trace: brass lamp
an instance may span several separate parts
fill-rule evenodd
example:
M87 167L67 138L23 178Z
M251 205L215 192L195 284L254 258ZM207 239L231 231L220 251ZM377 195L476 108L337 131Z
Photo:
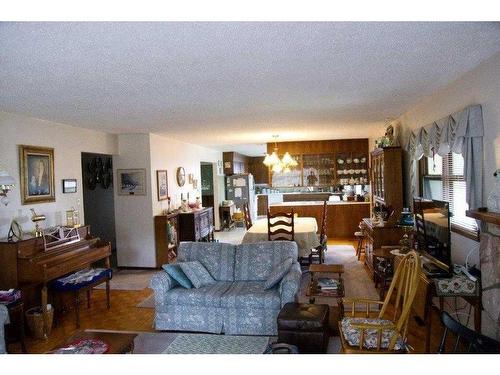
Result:
M404 234L402 238L399 243L400 245L400 253L405 254L411 250L413 246L412 234L414 230L414 217L413 213L409 211L409 208L403 208L403 211L400 216L398 221L397 226L403 229Z

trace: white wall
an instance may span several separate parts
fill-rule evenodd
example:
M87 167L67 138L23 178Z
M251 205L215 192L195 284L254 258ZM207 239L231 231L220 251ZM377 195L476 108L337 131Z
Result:
M189 191L190 197L190 201L194 202L196 197L201 195L201 171L200 162L207 162L215 163L219 160L222 160L222 152L172 139L160 135L150 134L151 156L151 168L152 170L151 183L154 187L154 193L152 197L153 205L153 215L161 214L163 210L167 208L167 201L158 202L156 192L156 170L167 170L168 184L168 192L171 199L171 206L175 208L179 206L181 202L181 192L186 198ZM177 186L176 173L178 167L184 167L186 175L186 184L182 187ZM191 172L198 181L198 185L196 190L188 181L188 176ZM215 212L217 220L219 212ZM216 170L214 170L214 175L216 174Z
M113 160L115 196L115 220L117 247L117 261L119 267L155 267L155 251L154 230L151 199L152 189L151 182L151 174L150 143L149 134L122 134L118 136L119 151ZM118 169L144 169L146 173L146 195L118 195Z
M428 97L410 110L403 114L399 119L402 125L404 145L411 130L427 125L439 119L473 104L482 104L484 127L484 177L483 194L484 200L483 205L485 205L488 194L493 189L494 183L493 172L500 167L500 52L443 89ZM452 233L452 256L454 262L462 263L470 249L478 249L478 243L462 236ZM406 190L408 200L410 188L408 179L406 179ZM473 262L480 264L476 253ZM404 170L408 171L408 159L406 161Z
M0 238L7 237L12 218L18 218L24 230L29 231L35 227L30 219L31 215L29 209L34 208L37 213L46 215L47 219L43 226L50 226L58 224L65 224L65 211L72 207L79 208L81 220L83 221L81 153L86 152L109 154L116 154L118 150L116 136L96 131L84 129L0 111L0 168L5 169L16 181L16 185L9 194L10 202L8 206L0 205ZM20 181L18 147L20 144L48 147L54 148L55 189L56 201L49 203L21 205ZM78 184L77 193L63 195L61 179L76 178Z
M119 154L114 159L115 176L117 169L146 168L147 196L120 196L115 189L115 215L117 242L117 251L118 265L124 267L155 267L154 216L162 213L167 207L167 201L157 201L157 189L156 170L167 170L168 182L168 191L171 198L171 208L177 208L181 203L181 193L190 193L190 200L194 202L195 198L201 193L201 176L200 161L216 163L222 156L221 152L191 144L186 143L155 134L127 134L118 136L119 142ZM185 168L186 176L186 184L182 187L178 186L176 180L176 169L181 166ZM195 179L198 179L198 190L193 189L187 180L188 173L193 173ZM216 209L221 198L215 202ZM118 184L115 177L115 187ZM216 211L216 221L218 216Z

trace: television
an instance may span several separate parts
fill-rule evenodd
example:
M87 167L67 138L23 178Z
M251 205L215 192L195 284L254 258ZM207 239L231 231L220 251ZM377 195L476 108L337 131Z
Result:
M451 249L450 214L449 203L444 201L426 199L419 197L414 197L413 204L415 217L416 239L419 251L437 265L449 272L451 271Z

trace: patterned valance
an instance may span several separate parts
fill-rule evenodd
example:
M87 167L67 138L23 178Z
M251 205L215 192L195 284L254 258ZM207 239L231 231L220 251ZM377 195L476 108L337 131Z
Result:
M463 154L465 141L466 138L483 137L483 127L482 110L480 105L473 105L421 128L415 130L410 133L406 147L413 159L418 160L424 156L431 157L435 154L443 156L452 151L456 153Z
M415 196L416 186L416 161L424 156L432 157L436 154L444 156L451 151L464 155L464 176L466 183L466 200L471 210L482 206L483 192L483 126L482 109L480 105L473 105L421 128L415 130L410 133L406 146L411 158L410 168L411 194Z

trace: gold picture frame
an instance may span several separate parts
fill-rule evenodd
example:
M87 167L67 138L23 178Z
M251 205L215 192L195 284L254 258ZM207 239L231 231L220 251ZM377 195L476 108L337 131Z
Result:
M55 202L55 187L54 164L54 149L52 148L24 145L19 145L20 184L21 190L21 205Z

